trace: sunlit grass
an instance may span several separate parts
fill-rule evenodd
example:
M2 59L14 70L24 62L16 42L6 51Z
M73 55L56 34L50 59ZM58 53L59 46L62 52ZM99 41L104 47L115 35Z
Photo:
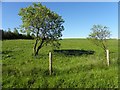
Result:
M89 41L85 39L75 39L73 40L67 39L65 40L61 40L61 46L60 50L66 49L67 50L75 49L76 50L90 50L95 51L95 53L91 55L76 55L78 56L71 55L67 55L55 53L52 52L53 56L53 72L51 76L49 75L48 68L48 53L50 49L50 47L45 47L40 50L39 55L40 56L36 57L32 56L32 53L34 42L33 40L7 40L3 41L2 49L2 71L3 69L2 76L2 84L3 88L13 88L11 87L20 88L70 88L117 88L118 86L118 69L117 65L118 55L118 45L117 40L109 40L110 60L110 64L109 68L106 64L106 60L104 58L102 49L94 45Z

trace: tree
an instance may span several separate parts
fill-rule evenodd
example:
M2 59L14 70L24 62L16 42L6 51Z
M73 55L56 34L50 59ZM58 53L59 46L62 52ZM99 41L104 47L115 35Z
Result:
M15 38L13 39L19 39L19 33L17 29L18 28L14 28L14 32L13 30L14 36Z
M8 30L5 35L7 39L13 39L14 37L13 33L12 33L10 28L8 28Z
M19 14L22 18L21 17L23 24L21 25L22 31L26 32L30 31L33 36L34 33L35 37L36 41L35 40L34 48L34 52L35 56L38 55L38 51L45 45L49 45L47 44L57 47L59 47L60 43L58 41L62 35L62 33L61 33L64 29L63 25L61 25L65 22L64 21L61 16L60 16L46 7L47 6L42 6L42 4L40 3L36 4L34 2L32 6L29 6L25 8L21 8L20 12L19 13Z
M17 28L14 28L14 29L13 33L17 35L20 33L18 31Z
M109 28L105 26L99 25L92 25L94 26L90 29L93 31L89 34L88 40L89 39L96 45L100 47L104 50L105 54L106 57L106 51L108 48L107 43L107 39L109 39L111 34L110 33Z

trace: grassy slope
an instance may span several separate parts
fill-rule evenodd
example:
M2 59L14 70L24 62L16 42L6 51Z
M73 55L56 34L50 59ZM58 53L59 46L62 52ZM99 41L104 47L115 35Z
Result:
M2 41L0 39L0 82L2 82Z
M3 68L3 80L2 82L3 88L14 87L18 88L20 87L41 88L61 88L59 87L66 88L113 88L118 87L118 67L117 69L118 49L117 40L109 40L109 46L111 53L110 52L111 59L110 65L109 69L106 65L101 48L97 47L87 40L81 39L73 39L75 40L69 39L64 39L66 40L61 40L61 48L59 49L75 49L94 50L96 54L92 55L88 55L76 56L72 55L70 56L66 56L62 54L58 54L54 53L53 56L53 75L51 76L48 75L48 52L50 48L46 47L42 48L40 53L38 57L36 58L32 56L32 52L34 41L32 40L15 40L3 41L3 54L2 59L3 65L2 70Z

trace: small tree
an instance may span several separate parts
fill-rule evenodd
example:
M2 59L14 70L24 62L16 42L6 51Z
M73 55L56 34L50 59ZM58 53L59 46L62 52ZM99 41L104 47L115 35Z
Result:
M14 36L10 28L8 28L8 30L5 35L6 35L6 38L9 39L13 39L14 37Z
M14 28L13 34L16 36L14 36L15 38L13 39L19 39L19 33L17 29L18 28Z
M106 57L106 51L108 48L107 43L107 39L109 39L111 34L110 33L109 28L105 26L99 25L92 25L94 26L90 29L93 31L89 34L88 40L89 39L96 45L100 47L104 50L105 55Z
M61 25L65 22L64 21L61 17L62 16L60 16L46 7L47 6L42 6L42 4L40 3L37 4L33 3L33 5L25 8L21 8L21 9L19 13L20 16L22 17L23 25L21 26L23 31L27 32L30 31L33 36L34 33L36 40L36 41L34 45L34 52L35 56L38 55L38 51L45 45L51 44L49 45L51 45L60 47L58 46L60 45L58 41L62 35L61 31L65 30L64 29L63 25Z
M18 31L17 28L14 28L14 29L13 33L17 35L20 33Z

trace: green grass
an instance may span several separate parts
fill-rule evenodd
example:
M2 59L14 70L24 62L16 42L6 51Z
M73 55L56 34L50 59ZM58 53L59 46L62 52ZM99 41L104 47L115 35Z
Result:
M34 42L33 40L6 40L2 42L2 84L3 88L118 88L118 67L117 63L118 57L118 41L116 40L110 40L108 41L109 45L110 55L110 64L109 68L106 64L106 60L104 58L102 49L94 45L89 41L85 39L66 39L59 41L61 42L61 46L60 50L66 49L67 50L75 49L76 50L91 50L96 52L92 55L67 55L55 53L53 53L53 72L51 76L49 75L48 70L48 53L50 49L50 47L44 47L40 50L39 55L38 57L34 57L33 58L32 53Z

